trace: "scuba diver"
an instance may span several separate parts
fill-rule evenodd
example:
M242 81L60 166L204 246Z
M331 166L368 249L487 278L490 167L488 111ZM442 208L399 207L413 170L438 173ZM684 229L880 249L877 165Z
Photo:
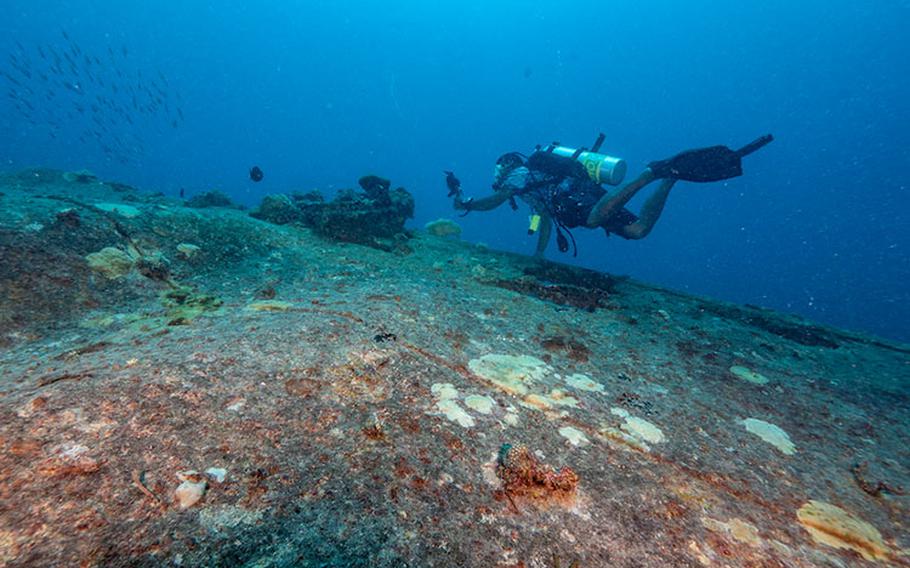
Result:
M494 173L493 194L479 199L464 199L460 184L452 172L445 171L449 196L454 196L454 208L463 212L492 210L508 201L514 211L518 206L514 197L519 197L533 209L527 234L539 233L534 257L542 258L554 227L560 252L567 252L572 240L573 256L578 254L571 230L578 227L602 228L607 236L614 234L626 239L643 239L650 233L661 214L672 187L680 180L701 183L724 180L742 175L741 159L774 140L770 133L737 150L719 146L688 150L668 159L651 162L640 175L614 193L607 192L600 184L620 185L628 167L624 160L599 153L605 135L600 134L591 149L573 149L554 143L544 148L538 147L529 157L517 152L506 153L497 160ZM637 215L624 207L643 188L657 180L661 180L655 191L646 201Z

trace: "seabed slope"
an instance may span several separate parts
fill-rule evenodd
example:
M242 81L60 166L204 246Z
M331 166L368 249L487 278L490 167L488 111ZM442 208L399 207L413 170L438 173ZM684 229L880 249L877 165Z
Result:
M417 233L398 254L320 239L306 230L264 223L234 209L193 209L116 184L66 182L58 172L36 170L0 178L0 566L480 566L484 567L909 566L910 348L761 310L684 295L643 284Z

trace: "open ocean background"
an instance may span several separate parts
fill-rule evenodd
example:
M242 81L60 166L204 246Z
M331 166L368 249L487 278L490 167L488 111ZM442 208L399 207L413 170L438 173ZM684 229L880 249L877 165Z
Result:
M630 179L647 163L693 147L723 144L736 148L765 133L774 133L775 142L745 160L745 176L717 185L678 183L653 234L639 243L578 229L579 255L574 261L551 246L547 256L715 298L770 307L835 325L910 342L910 72L910 2L894 0L860 2L807 0L733 3L707 0L631 2L372 2L146 2L0 0L0 88L0 170L15 170L33 166L91 170L99 176L171 195L217 189L252 207L266 194L352 187L364 173L377 173L414 192L418 204L414 228L441 216L454 217L441 170L456 170L468 196L489 193L494 160L502 153L558 140L569 146L591 145L599 131L608 135L602 151L627 159ZM530 255L535 240L526 236L527 211L504 208L459 219L469 240ZM48 73L53 50L77 60ZM246 175L253 164L265 170L265 180L255 185Z

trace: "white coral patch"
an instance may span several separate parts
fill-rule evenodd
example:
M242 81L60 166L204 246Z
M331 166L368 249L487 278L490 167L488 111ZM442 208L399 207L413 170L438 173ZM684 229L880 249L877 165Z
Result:
M664 442L666 438L661 429L654 424L644 419L633 416L626 410L618 407L612 407L611 413L624 419L621 429L641 441L652 443L659 443Z
M449 420L467 428L473 427L475 423L474 419L459 405L458 398L458 392L452 384L448 383L439 383L432 385L431 390L437 399L435 408Z
M464 400L466 406L482 414L490 414L495 403L493 399L487 396L479 395L469 395Z
M588 439L582 431L570 426L559 428L559 434L567 439L575 446L577 446L590 443Z
M742 421L742 423L748 431L775 447L782 453L786 455L792 455L797 449L785 431L776 425L757 419L749 418Z
M528 394L530 385L544 378L550 370L549 366L543 361L534 357L525 355L519 356L491 354L469 361L469 368L475 374L494 383L501 389L510 394L521 396Z
M132 206L119 203L97 203L93 206L106 212L114 213L127 218L133 218L139 216L142 212L137 208Z
M735 376L741 379L754 384L761 385L767 384L769 381L765 376L744 366L735 365L730 367L730 372Z
M569 376L566 380L567 385L576 389L592 392L603 392L604 388L602 384L595 381L586 375L578 373Z

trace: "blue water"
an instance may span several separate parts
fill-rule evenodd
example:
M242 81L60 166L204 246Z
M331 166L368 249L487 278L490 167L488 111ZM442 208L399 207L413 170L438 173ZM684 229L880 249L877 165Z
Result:
M132 108L123 84L115 95L109 85L120 75L157 85L166 95L153 111L133 113L133 125L106 106L99 109L106 130L89 136L91 116L67 116L80 95L58 85L51 100L33 75L30 93L0 77L0 169L11 170L36 165L67 169L87 168L104 177L175 195L217 188L252 206L265 194L353 186L360 175L373 171L409 188L417 198L415 226L452 213L440 171L455 169L470 196L489 192L493 162L499 154L557 140L569 145L590 145L601 130L607 135L603 150L627 159L633 176L648 162L691 147L721 144L737 147L769 131L777 141L745 160L745 176L713 185L678 184L654 233L638 243L579 229L578 263L704 295L771 307L841 326L910 342L910 196L910 74L907 69L910 5L907 1L689 2L332 2L95 2L3 0L0 24L0 68L18 78L10 60L40 68L38 46L68 49L63 30L82 53L99 57L104 88L80 76L73 79L86 94L105 95L111 107ZM512 212L507 206L490 213L473 213L462 220L466 238L530 255L535 243L525 235L527 211ZM265 181L253 185L246 173L256 163L265 171ZM550 246L549 258L573 261ZM36 110L22 112L25 97Z

